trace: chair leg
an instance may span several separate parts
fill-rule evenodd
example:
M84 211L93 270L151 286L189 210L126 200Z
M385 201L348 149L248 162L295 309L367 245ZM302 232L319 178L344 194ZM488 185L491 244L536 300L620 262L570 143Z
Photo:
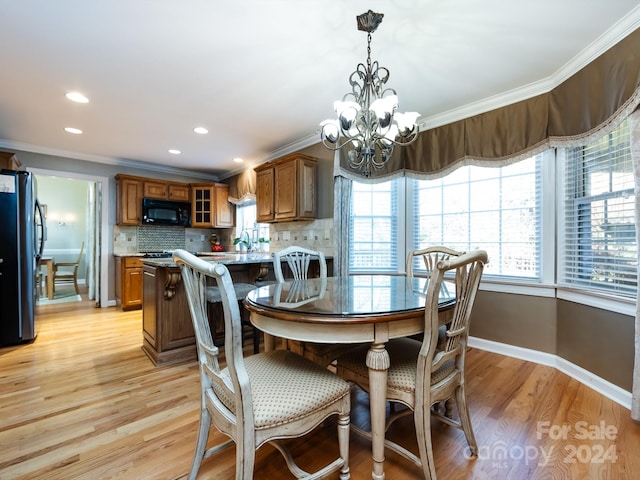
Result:
M191 469L188 480L196 480L205 452L211 426L211 415L205 406L203 405L201 409L199 429L198 431L197 442Z
M78 282L77 284L77 279L75 276L73 280L74 282L74 286L76 294L77 294L81 293L79 291Z
M338 438L340 455L344 462L340 472L340 480L350 479L349 458L349 441L350 417L349 410L347 407L347 412L338 416Z
M253 475L255 459L255 448L242 448L241 445L236 445L236 480L253 480Z
M464 382L456 390L455 396L456 398L457 407L461 425L471 452L473 456L477 456L478 450L477 443L475 437L466 400L466 396L464 388Z
M253 330L253 348L254 354L258 354L259 352L260 336L260 332L257 328L252 326Z
M245 338L244 334L245 330L244 326L250 326L252 333L253 353L255 354L259 353L259 349L260 337L259 330L251 324L249 317L249 312L245 307L244 309L243 301L239 300L239 304L241 316L241 322L243 326L242 333L243 331L243 345Z
M423 473L425 480L436 480L436 475L432 444L431 431L431 408L417 408L414 412L414 418L421 463L422 463Z

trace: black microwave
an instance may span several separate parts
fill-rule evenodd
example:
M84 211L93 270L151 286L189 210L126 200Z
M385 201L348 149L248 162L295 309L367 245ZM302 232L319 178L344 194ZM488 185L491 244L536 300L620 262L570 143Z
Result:
M191 207L190 203L147 198L143 198L142 205L142 223L148 225L175 226L182 226L186 227L190 226L190 213Z

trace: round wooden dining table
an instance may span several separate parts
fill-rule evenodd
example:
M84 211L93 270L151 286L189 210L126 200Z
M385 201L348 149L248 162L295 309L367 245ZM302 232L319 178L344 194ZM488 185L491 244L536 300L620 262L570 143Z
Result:
M369 342L371 346L367 358L367 366L369 371L373 469L372 478L378 480L384 479L384 450L387 373L389 366L389 357L384 345L391 339L423 333L425 329L424 310L428 279L419 277L409 277L394 275L351 275L343 277L334 277L299 280L256 288L246 296L244 303L249 312L252 324L265 333L265 351L275 349L277 338L309 342L335 344L351 344ZM450 319L455 303L455 286L443 281L439 301L440 323L444 324Z

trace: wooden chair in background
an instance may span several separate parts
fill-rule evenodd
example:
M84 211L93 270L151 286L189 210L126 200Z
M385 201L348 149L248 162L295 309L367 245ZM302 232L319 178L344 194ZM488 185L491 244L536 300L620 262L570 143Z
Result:
M322 252L313 250L298 246L291 246L273 254L274 272L277 283L283 283L288 280L304 280L310 277L310 267L313 260L318 260L318 278L327 278L327 269L326 258ZM346 349L352 347L348 345L332 344L320 344L290 340L286 340L286 348L295 352L321 365L328 365L333 361ZM289 267L290 275L285 276L282 266L283 262Z
M83 241L76 261L72 262L54 262L53 267L54 291L56 283L73 283L76 294L80 293L77 281L78 279L78 268L83 256L85 243Z

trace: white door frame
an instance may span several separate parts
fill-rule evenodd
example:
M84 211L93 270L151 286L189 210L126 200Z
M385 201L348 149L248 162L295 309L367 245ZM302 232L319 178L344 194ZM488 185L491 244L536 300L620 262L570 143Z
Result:
M68 178L87 181L101 184L101 231L100 264L100 304L103 308L114 305L116 302L110 303L108 297L108 252L107 248L109 238L108 231L109 180L109 178L100 176L63 171L34 168L29 167L28 170L36 175Z

